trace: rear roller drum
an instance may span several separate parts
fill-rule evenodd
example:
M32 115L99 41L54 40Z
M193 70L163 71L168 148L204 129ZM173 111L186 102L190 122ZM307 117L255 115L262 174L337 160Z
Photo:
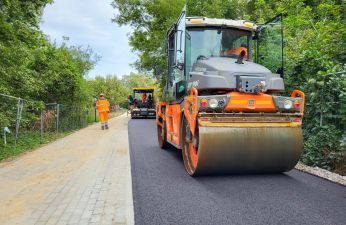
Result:
M183 147L182 151L185 168L189 175L194 175L197 167L198 161L198 147L199 143L198 138L199 140L198 128L196 128L196 130L195 135L192 135L188 121L187 121L185 117L183 123L182 136L183 140L182 141L183 143L182 147Z
M157 125L157 132L158 142L161 149L166 149L168 144L167 140L166 125L164 121L163 123L162 122L163 126L163 127L158 124Z

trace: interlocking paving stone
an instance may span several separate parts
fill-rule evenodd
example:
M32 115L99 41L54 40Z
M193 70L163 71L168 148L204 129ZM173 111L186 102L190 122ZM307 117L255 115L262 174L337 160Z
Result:
M44 183L44 187L38 183L29 190L37 188L37 192L42 192L41 198L30 205L25 205L30 213L24 221L4 224L23 224L28 225L32 224L37 225L43 224L47 225L78 224L92 224L103 225L114 224L115 216L120 221L124 221L130 225L134 224L133 217L132 192L128 146L127 127L127 118L123 116L110 121L110 129L106 131L101 131L98 125L91 126L75 133L63 139L53 143L55 147L51 149L49 144L37 152L46 151L46 153L41 153L46 157L53 157L48 161L44 161L44 167L42 164L34 164L32 168L22 169L23 173L13 170L9 170L12 176L16 173L18 177L25 177L24 173L30 176L36 176L36 174L46 170L51 172L43 175L51 179L51 183ZM1 179L6 175L0 171L0 188L1 186ZM123 205L119 208L114 208L113 205ZM50 156L55 154L57 158ZM59 175L57 171L62 171Z

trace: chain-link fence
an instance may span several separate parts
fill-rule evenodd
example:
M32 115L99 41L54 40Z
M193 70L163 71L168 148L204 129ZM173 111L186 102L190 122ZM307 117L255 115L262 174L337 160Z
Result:
M319 118L320 126L327 124L333 124L337 129L345 131L346 129L346 101L345 90L342 90L346 83L346 71L340 71L342 72L331 73L326 75L322 77L323 85L320 90L323 94L320 100L322 103L319 112L320 116Z
M65 133L85 127L90 123L97 122L98 120L98 116L92 104L89 108L81 108L54 103L45 104L41 102L35 102L7 95L0 94L0 130L2 134L0 142L0 160L7 157L28 149L33 148L54 138Z

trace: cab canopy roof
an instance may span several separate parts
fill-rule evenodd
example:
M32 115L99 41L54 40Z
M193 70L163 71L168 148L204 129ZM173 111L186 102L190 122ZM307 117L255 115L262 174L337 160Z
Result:
M202 17L186 17L186 27L201 27L216 26L220 27L221 26L226 27L230 27L245 30L254 31L257 29L257 25L254 23L249 21L243 20L220 19L203 17Z
M135 91L154 91L155 88L153 87L137 87L132 89Z

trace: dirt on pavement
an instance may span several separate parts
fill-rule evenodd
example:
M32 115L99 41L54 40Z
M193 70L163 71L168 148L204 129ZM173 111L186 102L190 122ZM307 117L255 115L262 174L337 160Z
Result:
M127 130L128 119L125 114L110 120L110 130L101 130L99 124L95 124L45 146L37 150L24 155L12 161L0 163L0 218L1 224L116 224L133 224L133 210L130 165Z

